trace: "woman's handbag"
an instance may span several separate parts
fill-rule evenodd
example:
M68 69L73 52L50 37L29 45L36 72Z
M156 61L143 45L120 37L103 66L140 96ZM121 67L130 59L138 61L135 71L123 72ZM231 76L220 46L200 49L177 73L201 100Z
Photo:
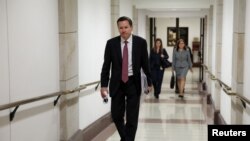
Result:
M163 68L167 68L172 66L172 63L167 60L169 59L162 58L161 60L161 64Z
M172 74L170 82L170 88L173 89L175 84L175 76L173 71L172 70Z

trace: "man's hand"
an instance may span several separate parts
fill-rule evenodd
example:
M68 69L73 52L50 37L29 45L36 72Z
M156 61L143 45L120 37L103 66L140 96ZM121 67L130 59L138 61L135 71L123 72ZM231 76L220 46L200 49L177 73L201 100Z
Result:
M102 87L100 90L100 91L102 98L104 98L108 96L108 88L106 87Z
M149 85L147 89L149 93L150 92L152 91L152 85L150 87Z

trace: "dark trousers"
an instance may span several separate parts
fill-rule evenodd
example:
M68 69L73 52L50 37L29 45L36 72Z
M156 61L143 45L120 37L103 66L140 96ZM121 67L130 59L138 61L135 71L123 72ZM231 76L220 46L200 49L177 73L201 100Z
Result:
M121 82L120 87L118 91L112 98L111 106L111 110L112 118L115 124L122 141L134 141L136 133L138 122L139 111L140 99L140 94L138 94L135 83L133 77L130 77L127 83L125 83ZM126 111L126 122L124 121L124 117Z
M158 97L161 92L162 82L163 81L164 69L162 70L158 69L160 70L156 69L158 70L151 70L152 78L153 85L154 89L154 96L157 97Z

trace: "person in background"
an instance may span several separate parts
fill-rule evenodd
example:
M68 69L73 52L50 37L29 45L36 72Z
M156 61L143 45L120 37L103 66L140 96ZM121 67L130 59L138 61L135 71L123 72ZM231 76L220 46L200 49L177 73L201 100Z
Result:
M191 62L193 62L193 54L191 49L187 44L186 47L189 51L191 59ZM177 78L176 76L176 80L175 83L176 81L175 86L175 93L179 94L177 93L179 93L178 82ZM185 42L184 39L179 39L180 41L183 40L181 41ZM185 89L185 87L183 90L184 93Z
M192 64L189 50L188 49L185 44L184 40L181 39L177 41L177 45L173 52L172 66L173 72L174 70L176 74L179 91L179 97L183 98L184 96L184 89L186 80L186 76L189 69L192 73Z
M111 39L107 40L104 56L104 60L101 72L101 88L100 92L102 97L106 98L108 92L111 98L111 115L122 141L134 141L137 129L138 121L140 100L141 90L141 69L143 70L147 78L148 87L148 91L151 91L152 87L151 76L149 65L148 57L147 46L146 40L138 36L132 34L133 25L131 19L127 17L123 16L117 20L117 24L120 35ZM124 121L125 111L126 113L126 122ZM111 78L110 75L110 69L111 71ZM107 89L109 84L109 90Z
M151 49L150 54L150 66L152 75L152 79L154 90L154 95L156 99L159 99L159 96L161 92L161 88L164 74L165 68L163 68L161 62L162 64L162 59L168 59L169 57L167 51L163 48L162 44L162 40L159 38L158 37L155 41L154 47Z

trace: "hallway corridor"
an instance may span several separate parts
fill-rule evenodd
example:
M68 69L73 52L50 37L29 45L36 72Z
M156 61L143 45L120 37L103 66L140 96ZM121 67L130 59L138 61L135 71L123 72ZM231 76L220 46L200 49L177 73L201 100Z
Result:
M157 64L151 63L150 58L152 51L156 46L156 39L160 38L162 47L167 51L170 63L176 60L174 52L178 39L183 39L190 50L192 54L193 73L188 71L184 99L179 98L174 89L170 89L171 68L166 69L160 97L156 99L152 90L148 95L142 94L140 98L136 98L136 105L140 100L139 118L135 141L205 141L224 140L221 136L229 137L240 136L234 139L240 141L246 140L250 141L250 67L249 63L250 57L250 0L97 0L0 0L0 88L1 92L0 105L0 141L121 141L111 117L111 106L119 109L120 103L111 105L111 96L106 103L102 97L107 89L109 94L116 94L118 88L113 89L112 86L119 86L122 72L122 59L127 61L123 54L123 50L125 45L123 35L128 35L128 71L128 75L136 78L135 84L127 94L134 93L140 89L139 75L142 68L146 71L148 67L157 69L161 63L159 59L161 55L156 54ZM125 16L129 18L129 24L125 21L126 25L123 32L117 19ZM103 68L106 68L104 78L106 78L104 83L102 77ZM119 39L117 40L113 43L113 38ZM241 133L248 132L247 136ZM132 38L138 36L138 40ZM148 80L153 78L148 76Z
M186 85L185 90L185 95L183 100L179 98L177 94L175 94L174 89L170 89L169 85L171 74L171 70L166 70L165 72L163 84L162 88L162 92L159 99L155 99L152 93L148 95L143 95L140 110L139 121L137 133L136 137L136 141L181 141L185 140L190 141L207 141L207 124L210 120L207 120L207 112L206 99L203 94L199 93L198 80L199 73L198 68L194 68L194 73L188 72ZM96 137L91 141L102 141L106 138L106 141L117 141L120 139L118 133L115 128L114 124L112 124Z

